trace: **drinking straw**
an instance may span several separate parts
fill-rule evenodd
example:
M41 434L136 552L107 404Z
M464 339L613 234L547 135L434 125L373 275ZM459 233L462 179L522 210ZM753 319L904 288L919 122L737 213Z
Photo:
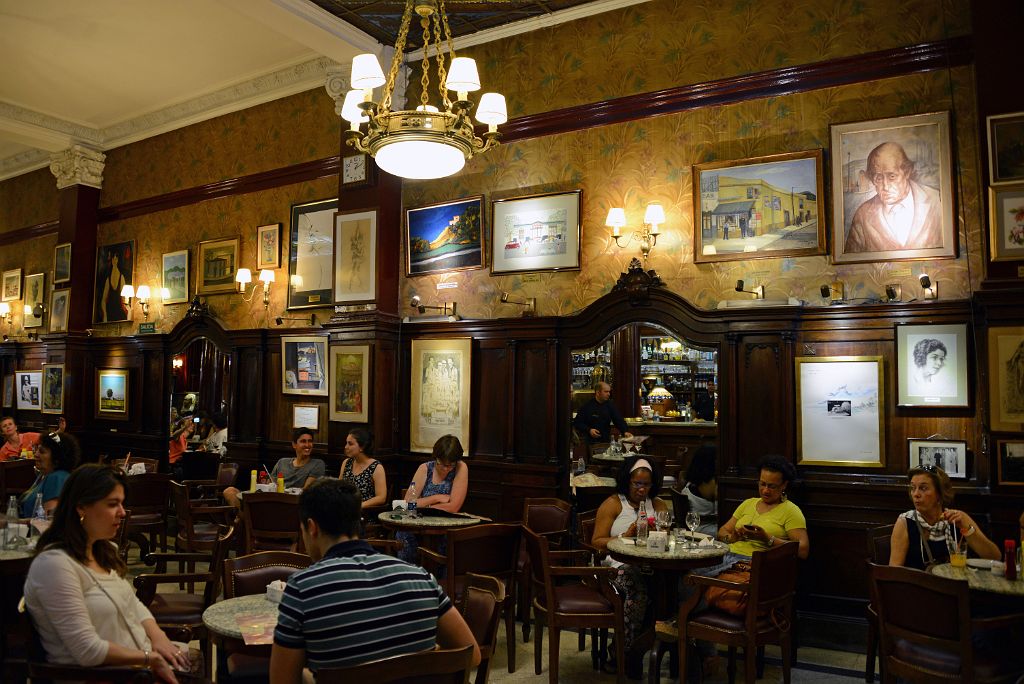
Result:
M122 466L124 472L127 473L128 471L128 464L131 456L131 452L129 451L126 455L125 459Z

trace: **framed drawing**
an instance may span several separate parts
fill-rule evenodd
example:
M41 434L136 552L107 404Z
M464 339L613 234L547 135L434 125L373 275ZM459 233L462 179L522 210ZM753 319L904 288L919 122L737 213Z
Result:
M927 467L932 466L943 469L950 478L961 479L967 479L967 446L965 441L953 440L911 439L907 439L909 452L909 468Z
M989 427L993 431L1024 432L1024 327L991 327L988 331L989 382L991 423Z
M456 436L466 450L470 450L471 369L472 338L458 338L454 339L424 340L413 339L411 343L411 397L410 420L410 451L422 453L430 453L437 439L448 434Z
M20 410L40 410L41 406L41 371L15 371L16 397L16 408Z
M323 307L332 304L334 263L333 252L334 216L339 205L336 198L295 205L291 209L288 300L287 309L297 309Z
M825 254L826 242L822 163L822 149L815 149L739 160L698 164L693 167L694 207L700 207L700 220L694 223L694 260L698 263Z
M992 261L1024 260L1024 183L989 188L990 229L990 248Z
M276 269L280 267L280 237L281 223L276 223L257 227L257 269Z
M120 294L124 286L133 284L135 253L135 240L129 240L124 242L101 246L97 249L97 257L94 286L94 304L93 323L102 323L121 322L131 320L131 310L124 301Z
M1024 181L1024 112L987 116L989 168L989 180L991 185L1020 182Z
M416 276L484 267L483 231L482 220L483 196L472 197L410 209L406 210L405 250L406 256L406 276Z
M805 465L876 467L884 467L883 357L879 356L839 356L835 357L796 357L797 436L798 462Z
M580 270L580 220L582 204L582 190L568 192L542 194L491 201L491 274L499 274L538 271Z
M37 305L45 304L45 273L38 273L25 276L24 281L24 290L23 294L25 307L34 312L36 309ZM40 327L43 323L43 315L37 316L33 313L25 313L24 318L24 328Z
M163 300L163 304L185 303L189 301L189 249L162 254L161 271L161 287L167 290L169 296Z
M376 297L376 254L377 210L366 210L353 212L340 212L335 215L334 299L335 303L373 302Z
M4 271L2 275L2 296L0 296L0 301L6 302L21 299L21 281L22 269L14 269L12 270Z
M9 375L5 375L3 381L3 407L14 407L14 394L15 376L11 374Z
M329 395L327 359L328 336L287 336L281 338L282 350L282 393L287 394L325 396Z
M368 421L368 405L370 350L368 345L331 346L331 376L329 420L335 421L364 423Z
M56 289L51 291L49 311L50 311L50 333L67 332L68 328L69 308L70 289Z
M97 418L128 419L127 401L129 396L128 377L129 370L125 369L97 369Z
M71 243L64 243L56 246L54 250L53 284L58 284L70 281L71 277L70 271L71 251Z
M199 242L198 250L199 272L197 276L197 294L212 294L236 291L235 275L238 268L239 248L240 238L234 237Z
M313 404L294 404L292 407L292 428L309 428L315 430L319 429L318 423L319 419L319 405Z
M996 440L996 451L998 458L998 483L1002 485L1024 485L1024 441L1018 440Z
M949 111L830 126L832 175L832 250L834 264L919 259L953 258L957 256L957 233L954 202Z
M968 407L970 403L968 381L967 324L946 325L897 325L896 330L897 352L898 406L936 407Z
M64 364L44 363L42 367L42 380L41 413L58 414L63 413L64 379Z

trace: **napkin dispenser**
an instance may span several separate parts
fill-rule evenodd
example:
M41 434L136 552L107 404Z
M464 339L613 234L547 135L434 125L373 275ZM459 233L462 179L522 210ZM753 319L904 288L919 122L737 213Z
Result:
M648 533L647 545L648 551L659 552L665 552L668 548L668 533L664 531L652 531Z
M266 599L272 603L279 604L282 599L285 586L285 582L281 580L274 580L266 586Z

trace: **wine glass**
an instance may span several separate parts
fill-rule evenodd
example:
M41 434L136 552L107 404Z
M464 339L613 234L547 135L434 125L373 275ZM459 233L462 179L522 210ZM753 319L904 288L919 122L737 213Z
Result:
M687 513L685 520L686 525L691 532L691 537L690 548L694 548L696 545L694 538L693 533L697 531L700 526L700 514L692 510Z
M672 513L669 511L657 511L655 515L656 517L656 525L658 530L665 531L670 530L672 523Z

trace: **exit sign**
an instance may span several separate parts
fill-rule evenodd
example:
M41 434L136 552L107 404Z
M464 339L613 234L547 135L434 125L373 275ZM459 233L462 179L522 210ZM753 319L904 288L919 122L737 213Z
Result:
M139 334L147 334L156 333L155 322L144 322L139 324Z

